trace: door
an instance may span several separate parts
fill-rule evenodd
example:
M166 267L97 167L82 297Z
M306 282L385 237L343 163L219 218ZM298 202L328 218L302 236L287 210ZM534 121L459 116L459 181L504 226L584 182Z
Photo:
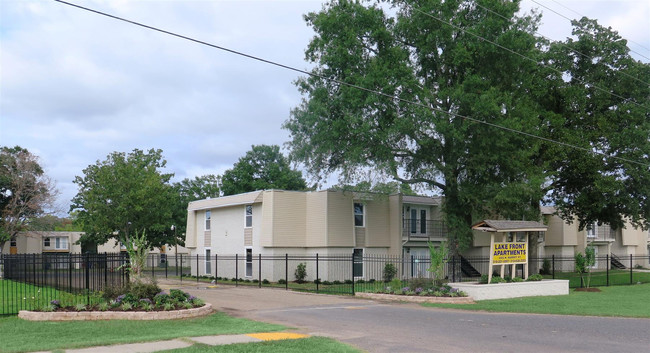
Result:
M252 259L252 249L246 249L246 257L245 276L248 277L252 277L253 274L252 273L253 266Z
M209 249L205 249L205 274L211 274L211 250Z

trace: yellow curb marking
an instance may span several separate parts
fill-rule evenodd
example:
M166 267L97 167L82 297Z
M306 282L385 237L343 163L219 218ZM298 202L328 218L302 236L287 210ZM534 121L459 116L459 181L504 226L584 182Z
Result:
M367 308L363 307L360 307L348 306L350 307L345 307L345 309L350 310L362 310Z
M217 288L217 286L215 285L210 285L212 286L208 286L208 288Z
M288 339L297 339L309 337L309 335L303 334L294 333L286 332L279 332L275 333L259 333L247 334L247 336L259 339L263 341L281 340Z

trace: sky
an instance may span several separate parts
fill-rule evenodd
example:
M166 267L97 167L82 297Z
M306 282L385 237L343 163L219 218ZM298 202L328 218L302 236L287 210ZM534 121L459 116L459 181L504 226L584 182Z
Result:
M49 0L0 0L0 146L22 146L40 157L40 162L59 189L58 212L65 214L78 187L72 182L88 166L106 158L113 151L128 152L134 149L162 149L167 165L165 172L175 173L174 181L209 174L221 174L228 169L255 144L285 144L290 135L280 127L302 98L293 83L299 77L297 73L88 12ZM303 20L303 14L322 9L323 1L257 0L207 1L139 1L111 0L85 1L69 0L74 3L304 70L311 68L304 58L304 51L314 33ZM586 16L614 29L627 39L636 59L650 63L650 1L523 0L522 11L538 8L544 14L539 33L554 40L562 40L571 35L569 21L561 16L575 18Z

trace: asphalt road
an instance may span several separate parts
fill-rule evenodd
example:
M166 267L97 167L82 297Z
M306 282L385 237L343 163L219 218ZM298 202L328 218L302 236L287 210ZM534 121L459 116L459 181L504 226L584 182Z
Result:
M220 286L216 288L184 288L217 307L233 315L300 328L305 333L330 337L370 352L613 352L650 352L650 319L607 318L551 315L503 314L425 308L415 304L391 304L340 296L295 293L282 290Z

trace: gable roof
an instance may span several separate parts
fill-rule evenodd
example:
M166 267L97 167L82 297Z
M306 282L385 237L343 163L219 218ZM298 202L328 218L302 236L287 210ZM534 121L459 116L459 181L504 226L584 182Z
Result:
M262 202L262 198L263 190L251 192L215 198L193 201L188 204L188 211L197 210L209 209L233 206L250 204Z
M536 231L540 231L544 232L547 230L547 226L539 222L533 221L493 220L484 220L479 222L472 226L472 230L478 230L490 232L505 232Z

